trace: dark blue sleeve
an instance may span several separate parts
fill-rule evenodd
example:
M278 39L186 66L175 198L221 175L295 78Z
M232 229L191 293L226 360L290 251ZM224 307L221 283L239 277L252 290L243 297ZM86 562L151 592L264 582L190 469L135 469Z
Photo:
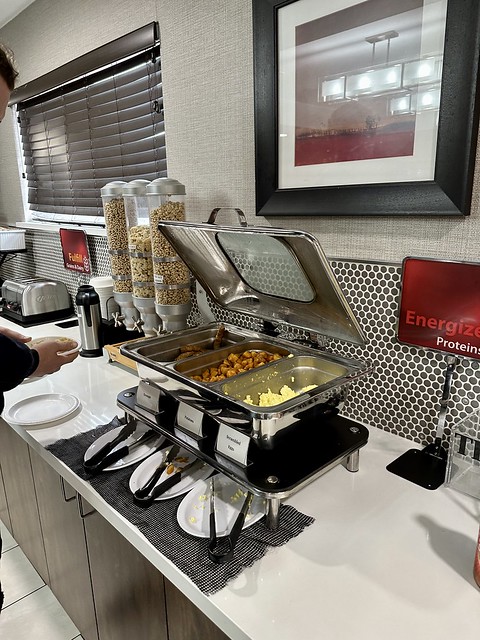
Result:
M20 384L23 380L34 372L38 365L39 359L37 351L31 349L24 344L10 338L0 333L0 394L13 388ZM3 397L0 397L0 413L3 408Z

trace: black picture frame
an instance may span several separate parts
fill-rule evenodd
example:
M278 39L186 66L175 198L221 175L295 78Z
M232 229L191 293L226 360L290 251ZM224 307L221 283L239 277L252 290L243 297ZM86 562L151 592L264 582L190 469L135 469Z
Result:
M256 213L260 216L336 216L343 215L386 216L466 216L470 214L479 115L478 84L480 40L480 3L476 0L448 0L443 71L434 176L432 181L284 189L278 189L278 138L277 123L278 103L277 80L278 62L277 39L277 14L281 8L301 0L252 0L253 17Z

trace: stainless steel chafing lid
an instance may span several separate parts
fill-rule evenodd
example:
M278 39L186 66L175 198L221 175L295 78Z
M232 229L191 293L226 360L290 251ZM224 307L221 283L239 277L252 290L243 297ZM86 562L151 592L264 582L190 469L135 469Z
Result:
M342 291L318 241L314 236L303 231L251 226L222 226L217 224L167 221L160 221L158 227L189 268L194 276L214 300L226 310L248 314L277 323L285 323L329 337L364 345L364 335Z

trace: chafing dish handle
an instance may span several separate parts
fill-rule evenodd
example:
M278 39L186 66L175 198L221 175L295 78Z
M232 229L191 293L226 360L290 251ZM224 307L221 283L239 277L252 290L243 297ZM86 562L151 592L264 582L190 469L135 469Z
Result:
M248 226L245 214L241 209L232 207L217 207L212 210L208 219L207 224L215 224L216 219L217 215L220 211L230 210L231 211L235 211L237 215L240 226L244 227Z

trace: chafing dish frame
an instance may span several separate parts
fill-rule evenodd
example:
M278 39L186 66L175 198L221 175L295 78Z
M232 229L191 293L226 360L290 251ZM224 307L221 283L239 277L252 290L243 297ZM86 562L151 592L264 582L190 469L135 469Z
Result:
M278 526L280 502L340 463L353 473L359 469L359 450L368 442L368 428L340 416L339 411L349 385L372 370L371 365L263 333L226 325L248 340L260 340L276 348L288 350L295 357L322 358L344 369L341 375L276 407L254 407L224 392L221 383L202 383L184 376L185 370L203 361L201 356L195 356L178 367L174 363L148 357L145 352L162 342L190 340L195 332L205 330L204 325L161 337L122 346L120 352L136 361L139 376L153 386L158 386L162 401L156 413L136 403L137 388L126 390L117 396L117 404L126 412L148 422L171 440L179 443L248 490L267 500L267 526L274 529ZM216 303L227 311L243 313L272 324L292 326L327 337L364 345L363 332L343 294L317 240L305 232L259 227L221 227L212 221L201 224L161 220L159 228L189 268L195 278ZM245 248L259 248L267 259L278 247L289 268L298 269L301 281L293 299L284 299L275 289L262 291L250 279L249 265L243 273L234 262L234 251ZM222 422L243 433L247 432L258 446L249 446L249 463L243 466L218 455L215 430L208 427ZM188 438L176 427L175 408L181 401L198 408L207 426L199 438ZM297 460L304 457L295 477L288 478L287 460ZM257 375L254 370L237 376L240 383L250 375ZM262 374L273 369L277 363L261 366ZM310 433L299 435L301 426L314 428ZM231 422L231 415L243 417L243 421ZM242 342L239 338L234 348L241 348Z

